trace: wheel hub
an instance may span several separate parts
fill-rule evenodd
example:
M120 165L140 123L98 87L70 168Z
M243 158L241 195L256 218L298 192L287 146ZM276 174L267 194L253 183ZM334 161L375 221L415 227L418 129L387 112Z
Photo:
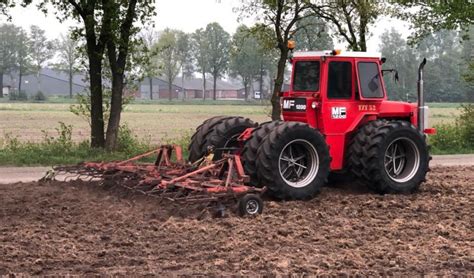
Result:
M385 151L384 162L385 171L392 180L396 182L401 183L409 181L417 173L420 163L420 154L418 149L413 141L409 138L403 137L404 138L399 138L391 142Z
M252 215L257 213L259 209L259 205L257 201L255 200L249 200L246 205L246 210L249 215Z
M318 172L319 166L319 157L317 152L313 145L307 141L302 139L297 139L288 143L281 151L279 159L279 167L280 175L287 184L293 187L300 188L306 186L313 181Z

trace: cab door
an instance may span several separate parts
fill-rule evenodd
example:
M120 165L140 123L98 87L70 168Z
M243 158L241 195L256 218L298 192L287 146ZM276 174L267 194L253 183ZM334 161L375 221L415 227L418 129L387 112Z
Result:
M326 140L330 147L330 154L332 158L331 165L332 170L342 169L343 163L343 157L346 141L345 143L346 133L355 120L357 115L355 109L355 77L354 60L346 58L327 59L324 74L325 86L322 97L323 98L320 118L323 123L323 132L326 136Z

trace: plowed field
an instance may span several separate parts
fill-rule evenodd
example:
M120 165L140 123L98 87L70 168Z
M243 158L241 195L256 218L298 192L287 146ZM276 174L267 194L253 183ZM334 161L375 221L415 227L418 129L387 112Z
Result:
M439 167L433 169L418 193L410 195L377 195L355 184L338 184L324 188L319 196L311 201L291 202L266 201L264 213L256 218L241 218L232 214L219 220L202 213L199 207L180 207L148 197L127 195L122 192L104 190L89 183L23 183L0 186L0 274L61 275L69 274L88 275L114 274L133 275L182 274L186 275L271 274L345 274L410 276L423 274L440 275L466 275L474 273L474 167Z

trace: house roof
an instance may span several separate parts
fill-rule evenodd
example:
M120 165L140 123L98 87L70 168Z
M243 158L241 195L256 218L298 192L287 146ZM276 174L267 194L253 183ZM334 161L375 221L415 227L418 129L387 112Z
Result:
M173 86L174 86L188 90L202 90L202 78L185 78L184 80L180 77L176 77L173 82ZM242 86L238 86L229 82L219 79L216 82L216 90L238 90L242 88ZM206 79L206 89L211 90L213 86L213 79ZM167 84L166 78L162 77L154 77L152 80ZM147 84L147 81L143 81L142 84Z

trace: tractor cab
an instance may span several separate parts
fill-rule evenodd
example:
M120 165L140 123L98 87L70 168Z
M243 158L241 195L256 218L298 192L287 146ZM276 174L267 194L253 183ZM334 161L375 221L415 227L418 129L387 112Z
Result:
M345 52L338 50L295 52L290 59L292 70L290 87L289 91L282 94L282 116L285 121L293 121L304 122L317 129L325 135L327 143L331 146L330 153L332 158L331 169L342 169L344 163L343 158L344 150L349 142L350 135L367 122L379 119L400 119L411 123L417 127L417 104L392 101L388 101L382 73L382 65L384 61L380 53L362 52Z

